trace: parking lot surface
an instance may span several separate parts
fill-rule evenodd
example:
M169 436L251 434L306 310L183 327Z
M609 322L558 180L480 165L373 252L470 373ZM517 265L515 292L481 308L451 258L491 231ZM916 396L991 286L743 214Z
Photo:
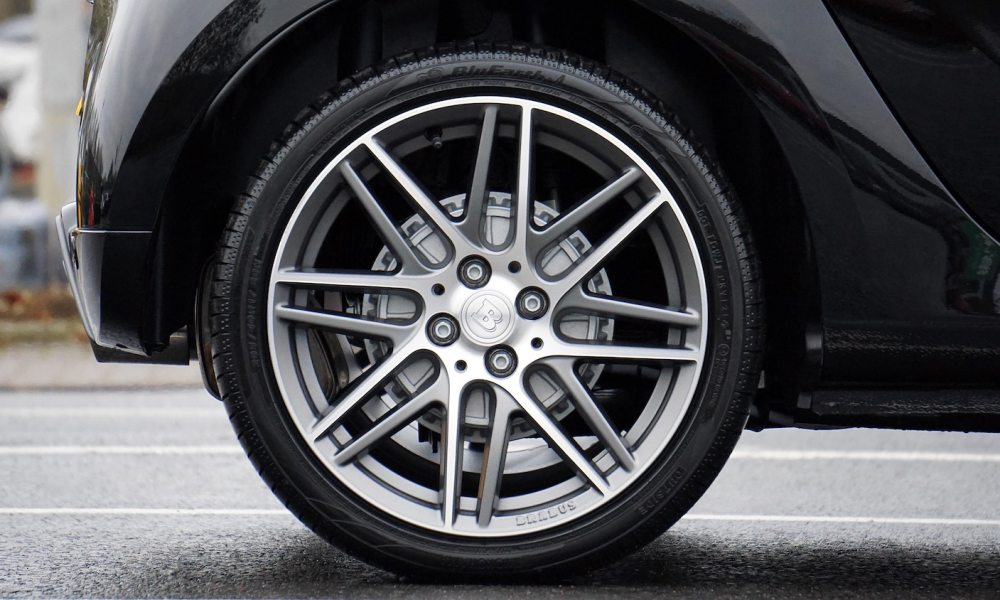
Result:
M631 598L1000 597L1000 435L860 430L747 432L717 482L684 520L650 546L621 561L569 580L517 585L441 585L398 578L347 557L304 528L274 500L236 444L221 405L199 390L146 392L1 392L0 406L0 597L194 597L512 598Z

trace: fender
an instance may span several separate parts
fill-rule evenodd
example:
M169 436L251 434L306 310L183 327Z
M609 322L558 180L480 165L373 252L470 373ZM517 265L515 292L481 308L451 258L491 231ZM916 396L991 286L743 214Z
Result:
M686 2L645 2L696 38L723 62L753 96L785 152L798 181L816 257L822 305L822 377L825 383L990 382L1000 350L996 309L970 309L962 297L960 273L985 252L997 253L996 241L964 211L915 146L877 90L823 2L694 0ZM935 357L943 350L962 352L972 362L947 368ZM926 328L926 321L952 321L949 327Z
M810 382L897 384L906 381L977 383L990 380L1000 348L1000 326L995 309L971 311L962 301L960 272L982 251L996 252L996 243L961 207L923 158L876 89L824 3L816 0L789 3L783 0L635 0L701 44L749 93L789 160L805 209L820 289L802 294L818 304L809 347ZM100 2L93 26L105 28L91 49L86 87L79 194L79 220L84 230L143 232L145 246L132 238L133 250L146 256L145 262L133 259L128 268L148 268L157 218L171 174L195 125L247 62L267 51L266 44L333 0L179 0L167 4L122 0ZM148 273L139 270L113 284L132 314L105 315L101 323L110 329L107 339L144 354L167 343L164 334L143 340L141 331L166 331L149 323L159 316L141 311L151 295ZM935 348L960 348L966 358L942 368L935 358ZM178 22L169 34L155 34L159 22ZM928 330L923 323L948 319L955 325ZM116 267L105 252L105 269Z
M150 293L148 272L154 230L168 183L189 136L212 101L240 68L275 38L294 29L294 24L331 0L175 0L151 3L145 0L98 0L95 4L85 71L77 191L77 245L89 249L77 255L95 281L90 293L105 300L85 303L95 329L93 336L97 345L145 354L164 348L168 339L143 339L143 320Z
M80 180L80 226L85 229L153 231L158 206L185 142L208 106L241 67L280 34L289 32L295 23L331 0L172 0L168 2L150 2L143 0L100 0L95 5L92 29L96 34L88 50L80 156L83 167Z

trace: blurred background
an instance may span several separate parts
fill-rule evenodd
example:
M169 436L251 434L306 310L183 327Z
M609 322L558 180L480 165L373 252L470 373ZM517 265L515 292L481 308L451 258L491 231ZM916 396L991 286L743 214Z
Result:
M65 385L112 385L116 382L148 381L152 383L197 382L188 369L117 368L95 364L62 270L53 223L58 208L74 200L78 123L76 108L82 94L82 74L92 5L86 0L0 0L0 389L50 387ZM55 363L67 368L52 369Z

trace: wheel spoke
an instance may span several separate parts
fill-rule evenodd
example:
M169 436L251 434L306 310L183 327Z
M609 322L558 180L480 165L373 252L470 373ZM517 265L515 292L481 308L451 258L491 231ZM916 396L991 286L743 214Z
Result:
M610 362L677 362L682 363L695 362L699 360L699 353L688 348L639 346L611 343L586 343L555 342L545 345L547 349L551 347L548 355L552 356Z
M500 487L509 444L510 420L513 403L505 391L494 386L494 399L491 421L490 436L484 449L477 499L477 521L480 527L486 527L492 518L493 513L499 501Z
M411 422L435 403L443 403L447 398L448 390L446 378L442 372L431 385L411 398L397 405L372 425L370 429L359 437L354 439L337 453L334 459L336 464L343 465L351 461L361 454L369 450L372 445L385 438L394 434Z
M350 412L361 405L401 367L414 354L405 347L398 349L394 348L391 354L365 373L347 389L338 403L313 426L311 434L314 441L327 434L329 430L335 426Z
M345 160L338 168L348 185L355 194L377 230L396 258L400 261L403 272L427 272L420 260L415 253L408 240L404 237L399 229L374 197L371 192L351 165Z
M470 253L473 249L456 225L442 210L439 204L426 193L423 188L377 140L369 139L366 145L386 171L412 200L423 216L431 221L440 234L451 243L457 253L462 254Z
M531 107L524 107L522 111L519 130L519 139L517 169L517 179L514 197L515 207L515 231L512 243L523 249L526 257L526 251L533 210L531 198L532 164L532 127L533 115Z
M351 272L283 269L274 276L273 283L281 285L291 285L308 287L377 290L388 291L411 292L422 280L414 276L398 275L368 271Z
M577 262L564 273L557 283L558 289L563 293L568 292L571 287L581 282L589 275L598 269L605 260L622 247L629 237L642 227L653 214L665 204L666 200L661 196L656 196L641 207L603 241L591 249L582 259Z
M464 439L462 429L464 412L463 390L453 385L449 392L445 412L445 427L440 444L442 507L442 516L446 529L451 529L454 525L457 515L460 501L462 468L464 451Z
M567 213L561 216L553 223L541 231L531 231L532 254L536 254L546 246L558 241L579 228L583 223L611 200L617 197L643 176L641 170L636 167L629 167L617 178Z
M462 224L461 226L467 238L471 240L481 240L482 234L482 218L488 192L488 179L490 163L496 130L498 109L495 105L485 107L483 122L480 133L479 143L473 175Z
M578 309L583 311L613 316L638 319L683 327L694 327L702 322L699 314L691 310L653 305L620 298L592 295L584 291L581 285L577 285L566 294L560 304L560 308L569 309Z
M404 325L310 309L299 308L282 305L275 308L275 316L288 321L315 326L349 334L354 334L367 338L379 338L391 340L396 346L412 335L415 326L411 324Z
M584 480L604 496L611 490L603 475L597 469L591 460L582 453L572 439L565 434L559 425L533 398L526 386L521 384L520 394L524 401L519 402L520 408L536 429L570 465Z
M554 359L545 363L553 370L560 380L564 390L571 398L573 404L604 446L626 471L632 471L635 467L635 461L630 450L626 446L620 434L612 425L585 385L580 380L574 371L572 359Z

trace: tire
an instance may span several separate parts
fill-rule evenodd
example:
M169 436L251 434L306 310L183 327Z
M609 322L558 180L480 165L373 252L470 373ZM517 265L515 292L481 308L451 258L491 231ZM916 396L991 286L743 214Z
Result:
M623 557L667 530L694 504L722 468L746 422L758 379L762 337L760 277L746 220L726 179L670 114L648 94L605 68L559 51L521 46L447 46L397 58L353 77L300 113L264 160L236 204L220 245L210 292L213 358L223 399L242 447L277 497L311 530L358 558L399 573L427 577L507 577L519 574L566 574ZM557 199L592 187L604 171L638 174L563 240L562 249L520 250L518 216L525 216L524 249L547 218L546 233L579 203ZM461 247L474 238L482 262L469 269ZM516 289L533 280L554 296L525 297ZM426 228L443 249L399 234ZM604 313L593 297L629 297ZM557 275L549 274L542 255L570 264ZM585 302L554 293L586 286ZM344 267L381 283L363 288ZM413 408L402 430L387 420ZM510 265L505 258L522 251L529 265ZM452 166L466 159L473 165L464 178ZM553 406L538 391L554 381ZM447 201L455 180L470 186ZM406 283L397 297L385 291L398 280ZM398 356L403 370L378 369ZM418 366L426 380L408 387ZM440 308L447 323L428 324ZM604 262L586 262L612 246ZM494 152L480 161L484 139ZM360 441L376 428L387 436ZM426 201L442 207L433 216ZM490 282L478 287L484 269Z

